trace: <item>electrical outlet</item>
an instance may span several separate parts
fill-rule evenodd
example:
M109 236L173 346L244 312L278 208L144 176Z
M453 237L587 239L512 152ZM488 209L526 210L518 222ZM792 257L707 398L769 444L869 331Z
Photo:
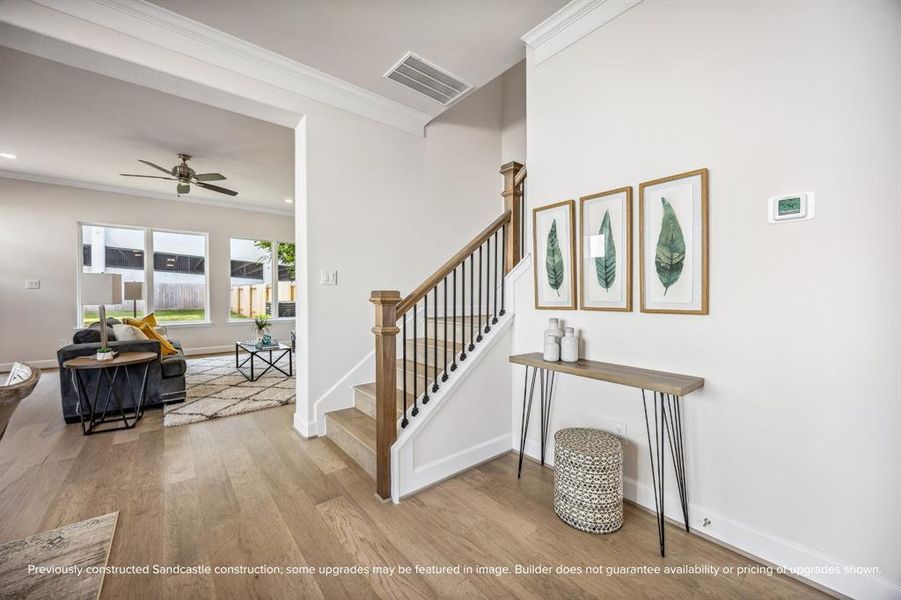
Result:
M40 289L40 280L26 280L25 283L25 289L29 289L33 290Z
M613 433L619 437L624 439L626 436L626 425L622 423L615 422L611 422L612 428Z
M68 345L68 343L67 339L63 338L60 338L59 341L59 347L62 347Z
M337 285L337 270L328 270L322 269L320 273L320 283L323 285Z

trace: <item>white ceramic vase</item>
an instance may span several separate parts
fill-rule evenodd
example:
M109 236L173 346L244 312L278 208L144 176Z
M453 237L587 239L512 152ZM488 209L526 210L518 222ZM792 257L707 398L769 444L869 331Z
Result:
M560 345L557 339L557 337L552 334L546 334L545 339L543 357L544 360L550 362L556 362L560 360Z
M561 340L560 345L560 350L561 360L565 362L576 362L579 358L579 338L576 336L572 327L567 327L565 335Z

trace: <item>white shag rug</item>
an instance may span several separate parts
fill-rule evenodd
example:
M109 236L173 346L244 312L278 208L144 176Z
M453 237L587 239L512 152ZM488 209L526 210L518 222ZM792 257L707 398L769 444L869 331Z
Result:
M295 403L295 379L271 369L256 381L248 381L235 367L235 358L232 354L220 356L187 360L186 382L187 396L186 402L165 406L164 427L177 426ZM288 372L288 361L293 359L293 354L288 354L275 364ZM258 359L254 366L256 372L262 371L267 366ZM242 353L242 360L249 355Z

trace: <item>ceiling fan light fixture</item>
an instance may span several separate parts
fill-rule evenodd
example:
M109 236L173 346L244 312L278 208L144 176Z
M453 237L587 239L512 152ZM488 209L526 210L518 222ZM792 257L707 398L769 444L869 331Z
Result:
M291 198L286 198L285 197L284 202L288 204L293 204L294 202L295 201Z
M11 153L5 152L0 152L0 158L6 159L15 160L17 159L17 155Z

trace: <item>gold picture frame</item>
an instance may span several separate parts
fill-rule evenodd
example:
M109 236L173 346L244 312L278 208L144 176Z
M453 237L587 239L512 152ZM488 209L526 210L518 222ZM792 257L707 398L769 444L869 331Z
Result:
M632 215L633 188L628 186L580 197L579 202L579 237L580 241L579 284L580 310L596 311L632 312L632 276L633 264L632 231L633 224ZM595 279L586 279L586 262L593 260L588 246L591 242L589 231L608 231L611 239L605 239L605 258L609 260L613 256L613 271L609 276L609 281L604 282L601 275L597 275ZM611 294L609 289L615 285L619 287L612 294L619 292L621 299L594 299L588 297L592 294L599 297ZM603 217L592 213L592 204L603 206L608 204ZM613 219L609 217L611 208L614 212Z
M639 213L640 311L646 313L707 315L709 310L708 189L709 171L705 168L654 180L639 184ZM658 261L658 255L664 256L664 260Z
M571 199L532 209L534 298L536 310L576 310L577 306L576 292L577 288L575 262L575 202ZM548 266L552 263L558 264L559 271L548 273ZM552 261L548 263L548 254L550 250ZM557 223L561 223L558 229Z

